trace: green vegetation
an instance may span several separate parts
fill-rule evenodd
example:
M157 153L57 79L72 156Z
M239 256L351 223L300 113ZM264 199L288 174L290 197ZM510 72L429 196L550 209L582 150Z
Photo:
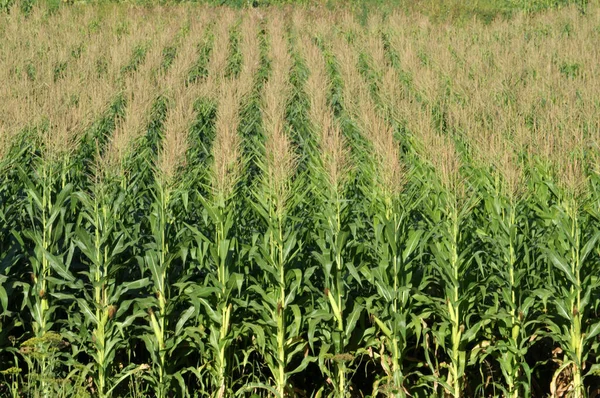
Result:
M181 4L186 2L219 6L227 6L237 8L250 8L274 6L297 6L308 7L323 6L331 10L336 9L350 10L364 20L372 12L400 10L407 12L416 12L428 16L437 21L457 21L463 23L467 22L475 18L488 23L497 18L509 18L519 13L534 13L571 5L575 5L583 12L587 9L588 5L596 0L450 0L446 1L438 0L274 0L131 0L126 3L144 6ZM7 10L17 4L24 12L29 12L33 6L42 4L52 10L68 4L94 4L110 2L106 0L101 1L93 0L1 0L0 5L0 10Z
M328 7L218 7L195 4L136 7L111 4L13 8L0 15L0 391L0 397L429 397L596 397L600 391L600 71L598 52L600 7L550 3L482 2L430 2L366 3L331 2Z

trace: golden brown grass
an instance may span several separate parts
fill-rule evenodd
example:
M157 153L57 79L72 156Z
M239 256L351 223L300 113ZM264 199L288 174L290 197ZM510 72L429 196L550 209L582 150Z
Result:
M219 23L215 24L214 31L214 41L209 62L207 66L207 77L202 83L201 89L203 98L215 98L218 92L221 81L225 76L230 44L229 41L229 32L238 16L236 12L228 8L221 8L216 13L214 17L218 19Z
M425 128L425 133L415 130L416 126L432 124L426 118L444 119L446 132L451 139L466 142L470 157L482 166L493 166L513 193L528 169L545 163L553 177L565 190L578 191L586 187L588 173L598 168L596 161L600 139L599 113L600 71L597 21L600 11L592 6L584 16L576 8L495 22L488 26L475 22L462 27L434 23L416 14L392 13L386 20L375 14L364 29L349 13L319 13L314 10L294 10L291 17L306 37L321 36L334 47L344 82L344 104L349 114L356 119L387 173L385 180L401 179L401 170L385 159L396 158L388 116L412 127L408 130L418 139L432 129L438 135L440 125ZM130 145L143 132L149 105L160 91L176 97L178 83L195 58L197 40L181 39L177 50L190 56L180 60L179 73L158 71L163 48L174 43L181 24L191 24L187 37L201 38L208 19L218 20L214 27L215 43L208 67L210 76L199 86L203 95L228 103L235 91L248 92L248 88L222 89L229 44L229 30L240 17L243 32L257 25L260 19L268 17L273 57L273 74L264 92L265 127L286 152L288 145L278 141L283 129L281 101L288 89L285 59L276 48L287 48L282 11L270 10L239 12L227 8L155 7L151 10L107 6L82 9L66 7L51 15L37 7L27 18L15 8L1 16L0 75L0 157L4 155L16 135L28 126L47 126L40 138L49 153L58 158L75 149L84 130L105 110L107 105L121 89L128 101L126 113L110 142L107 156L113 164L131 150ZM319 138L338 140L338 131L327 109L325 90L317 91L318 82L325 82L322 61L314 60L308 84L312 103L311 120L333 134ZM367 52L380 77L379 99L372 97L356 67L358 50ZM148 55L137 71L123 76L121 72L137 45L149 45ZM391 49L398 54L398 69L389 66L380 33L389 34ZM243 34L241 48L257 48L256 36ZM253 77L236 79L235 85L252 85ZM243 55L257 64L259 55L255 52ZM345 42L347 37L354 37L352 46Z
M247 15L241 23L243 64L239 76L235 78L226 79L220 83L218 97L218 105L215 126L216 132L212 150L213 159L211 183L214 195L219 198L226 199L232 195L236 184L241 176L242 169L241 156L241 138L238 133L242 103L251 89L254 81L254 76L259 65L258 33L255 27L257 22L254 15Z
M600 130L595 115L598 111L598 79L593 77L598 71L598 48L593 43L598 34L592 21L598 16L598 10L593 8L586 17L573 8L560 12L541 14L532 18L518 17L509 22L498 21L489 26L473 23L461 28L445 25L433 25L424 20L410 23L405 15L395 14L381 28L390 34L392 47L399 55L400 70L412 79L412 83L402 85L409 100L396 103L404 119L415 125L414 112L436 105L445 115L447 132L457 139L466 141L474 151L472 155L477 161L493 165L504 178L508 191L515 192L521 183L525 171L542 163L550 167L555 180L568 191L579 191L587 185L586 173L595 166L591 163L592 156L582 156L597 142ZM420 104L414 108L409 102Z
M117 121L116 127L107 144L103 157L100 161L103 167L104 172L110 175L122 176L125 171L123 167L126 159L134 150L140 138L144 133L149 121L151 107L158 97L165 78L160 69L163 58L163 49L175 41L175 36L180 28L176 23L156 34L144 61L135 73L125 76L120 85L126 104L124 116ZM118 83L120 75L117 73L109 79Z
M171 67L162 80L161 85L162 91L171 101L172 105L168 112L164 125L164 135L158 156L157 163L158 178L167 186L175 181L178 171L184 164L189 145L189 138L188 133L195 117L194 104L200 94L199 86L193 84L188 86L187 81L188 74L197 58L194 49L198 46L204 26L200 24L194 24L190 33L186 37Z
M353 48L344 38L337 37L334 41L333 47L341 72L344 82L344 103L349 113L355 120L373 152L372 166L374 170L375 184L386 197L396 197L403 188L405 180L405 171L400 159L399 143L395 140L393 127L386 118L385 109L377 105L376 100L367 81L360 73L358 67L359 62L357 49ZM362 42L358 50L362 50L374 59L373 65L384 65L384 55L383 48L377 40L362 38ZM355 23L347 18L346 25L357 29Z
M289 194L292 180L297 164L297 159L293 149L291 141L286 132L285 110L291 87L289 80L289 74L291 69L292 61L288 51L288 45L284 25L283 15L275 12L270 17L268 28L268 34L270 41L271 75L263 90L262 97L262 103L263 125L266 137L264 180L268 182L271 191L276 199L278 211L283 211Z
M310 67L310 72L306 84L306 89L310 103L310 119L316 131L315 137L323 166L330 185L336 192L341 193L349 175L350 163L350 155L346 141L328 103L328 95L331 85L326 68L326 62L321 50L311 39L307 34L302 37L301 47L304 59Z

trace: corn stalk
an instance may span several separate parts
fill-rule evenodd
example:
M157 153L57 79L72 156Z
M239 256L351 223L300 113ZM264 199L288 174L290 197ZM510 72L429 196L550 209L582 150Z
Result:
M410 221L411 213L419 204L419 192L414 189L404 197L387 195L379 190L371 194L372 198L370 210L374 237L371 249L375 266L370 269L366 268L362 271L370 282L376 289L376 294L367 299L368 310L380 334L372 336L369 343L375 350L375 355L379 360L386 376L375 385L379 388L385 387L385 391L393 396L403 397L408 395L406 383L407 378L414 369L407 365L406 354L412 343L417 343L420 337L421 324L424 314L419 313L418 302L415 298L427 289L428 279L419 268L419 254L425 241L423 237L424 231ZM377 394L377 387L373 393Z
M85 328L79 328L84 344L88 346L88 351L94 362L93 368L95 389L100 398L111 397L112 390L128 377L135 368L134 364L116 373L114 363L117 350L126 345L125 335L127 328L139 315L125 317L134 301L131 294L147 286L149 282L148 278L123 282L123 254L133 242L126 237L124 224L121 215L126 205L126 196L116 182L97 181L92 187L90 193L82 191L73 194L82 207L82 224L75 231L74 241L87 261L89 270L83 273L85 284L82 297L75 298L85 319Z
M28 257L30 268L31 286L25 286L26 305L31 313L34 338L42 339L54 327L53 314L57 306L52 304L51 298L59 293L62 287L73 284L76 280L68 269L72 258L74 246L68 244L72 231L72 224L68 223L68 212L73 188L72 184L66 182L68 170L67 159L46 159L41 157L34 160L33 178L21 167L19 171L26 197L25 209L30 227L22 233L32 246L32 250ZM45 376L52 366L45 357L41 356L39 362L39 373ZM44 396L48 395L47 384L42 380L41 389Z
M442 186L434 198L428 198L425 203L425 211L429 220L430 236L426 237L430 243L430 250L433 257L432 267L439 282L438 289L442 296L432 300L433 310L441 318L436 323L432 334L436 342L446 349L449 359L445 380L435 376L436 381L444 387L447 393L457 398L463 396L465 372L468 360L466 344L475 339L483 321L469 325L472 316L476 311L477 299L473 298L479 293L480 281L471 266L473 245L469 233L470 212L477 199L461 197L457 192ZM427 350L426 354L430 369L437 369L430 360L430 354Z
M321 266L324 277L323 286L324 297L319 308L310 315L309 332L309 340L311 342L318 326L322 341L319 356L319 364L322 372L331 379L335 396L344 397L348 391L348 364L354 357L347 352L351 337L364 307L360 301L349 306L348 299L347 284L352 280L361 281L360 275L349 257L349 251L352 245L350 222L350 205L344 194L344 186L331 186L326 173L323 169L312 171L316 179L315 184L320 211L317 219L318 231L316 242L318 249L313 254ZM326 365L326 361L335 363L333 373ZM327 326L323 327L323 321Z
M178 223L184 221L177 214L185 200L186 191L182 188L176 187L158 177L154 184L152 192L154 198L149 216L151 242L145 244L145 255L139 261L149 276L153 292L144 305L147 309L150 323L150 333L142 336L153 363L153 381L158 397L166 397L171 388L171 383L175 377L182 385L179 373L171 373L174 365L169 356L183 340L184 336L180 334L184 324L193 315L193 307L188 308L176 317L174 311L177 306L177 296L173 297L170 287L177 286L178 276L177 269L173 269L173 264L179 260L185 261L184 252L179 250L177 243Z
M248 325L255 332L260 350L264 351L265 361L272 374L274 382L272 391L278 398L290 395L289 376L300 371L308 365L307 357L294 369L289 368L290 363L306 349L301 336L303 316L300 306L295 302L296 296L301 290L303 279L302 270L294 265L294 259L300 249L300 245L298 241L296 223L290 212L298 193L288 191L291 187L280 186L279 192L265 177L254 192L255 208L263 223L264 233L261 240L257 239L250 255L257 268L265 276L253 278L249 290L258 294L257 301L250 303L259 318L256 323L265 331L259 331L257 327ZM288 180L285 185L292 184Z
M598 257L594 256L600 234L599 230L592 228L593 220L581 207L586 196L577 191L559 187L547 181L548 188L556 200L556 204L551 202L540 208L540 216L544 219L552 222L554 227L544 247L544 252L548 262L554 267L555 272L552 286L547 287L548 295L556 310L556 316L548 316L547 323L548 333L558 344L564 355L564 359L560 362L551 382L551 394L557 394L557 380L564 371L570 373L568 389L574 398L586 397L584 379L594 373L585 371L592 351L599 343L595 340L600 332L600 324L592 315L598 304L598 292L600 288L600 281L594 271L598 266Z
M532 370L527 363L526 356L530 345L535 341L536 319L540 312L540 304L536 297L535 288L543 283L536 273L537 265L531 244L542 236L532 228L529 220L530 214L526 199L503 188L505 183L497 176L490 181L481 181L481 185L489 188L482 192L484 211L481 216L486 223L476 231L480 238L490 248L483 257L481 266L490 271L489 286L497 286L497 293L491 288L493 299L483 317L488 319L496 326L490 330L490 336L475 346L471 353L471 360L478 359L482 364L489 354L499 363L504 383L497 383L505 396L514 397L531 396L531 382Z

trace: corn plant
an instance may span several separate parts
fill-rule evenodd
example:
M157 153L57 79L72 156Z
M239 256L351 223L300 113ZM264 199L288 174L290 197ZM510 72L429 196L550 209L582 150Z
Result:
M376 288L377 294L367 299L367 308L379 332L370 340L384 370L385 378L376 383L373 395L377 395L377 390L385 391L394 396L406 396L408 392L406 384L409 376L415 369L407 365L406 354L411 345L419 341L422 318L427 315L421 314L414 296L426 290L428 279L420 269L419 256L422 247L424 230L411 222L411 216L419 204L421 192L413 187L402 196L384 188L386 184L380 184L371 194L371 213L374 236L371 249L375 266L362 271L368 281Z
M139 314L127 316L134 300L128 293L145 287L150 282L147 278L118 283L123 275L123 254L134 242L126 235L121 215L125 206L126 198L118 183L101 180L93 184L90 192L81 191L74 194L81 205L83 222L75 232L74 240L77 246L86 259L89 270L82 273L87 286L83 290L83 297L76 298L87 327L79 329L85 345L89 345L89 352L94 361L93 373L96 392L99 397L109 397L114 389L136 369L134 364L123 370L118 370L114 361L118 349L124 346L128 327Z
M215 395L219 397L228 396L231 392L230 370L232 366L231 361L231 346L240 331L232 323L232 315L234 311L234 297L240 294L239 290L243 281L243 275L234 271L235 260L236 240L231 233L235 215L232 197L225 197L221 194L211 199L201 199L204 209L205 222L210 223L214 230L209 234L204 234L194 227L189 226L198 241L198 246L204 247L205 255L203 268L207 279L201 286L187 288L186 293L193 297L192 302L197 300L206 310L207 315L209 339L208 346L211 360L201 366L207 368L212 380L211 385ZM199 373L199 378L204 377Z
M294 369L289 368L295 357L304 350L301 333L304 317L296 297L306 276L296 264L295 259L300 249L299 240L299 222L292 213L302 196L298 190L299 186L294 177L297 166L297 160L287 134L285 119L286 106L289 96L289 74L291 67L282 21L275 17L271 22L270 35L272 70L262 93L262 120L266 141L255 151L260 155L255 164L260 174L251 191L254 200L252 207L259 221L260 236L254 236L249 255L259 274L253 278L248 288L258 296L249 304L253 314L264 331L249 324L256 336L258 347L272 375L272 386L260 384L281 398L291 391L289 380L290 375L299 372L309 364L307 356Z
M431 264L437 283L432 288L436 293L429 303L433 311L439 318L430 331L435 343L445 350L449 358L449 364L433 364L428 347L425 353L430 369L435 369L434 379L453 397L462 397L464 390L466 369L468 362L466 345L478 337L478 331L484 321L473 319L473 315L477 313L477 298L480 293L481 279L472 266L473 262L472 251L474 247L471 232L471 210L478 200L475 195L469 197L465 192L466 187L459 173L460 162L449 141L440 137L429 141L431 154L439 176L434 187L435 195L429 195L423 203L423 208L428 221L429 236L425 237L429 242L429 249L432 255ZM441 376L441 369L447 367L445 378ZM431 344L427 335L425 344Z
M136 146L136 157L132 151L129 159L122 159L130 172L126 178L121 178L121 186L129 192L128 208L133 213L127 217L128 228L139 243L131 250L138 264L142 278L148 277L151 295L138 296L133 308L134 314L145 317L147 325L140 325L140 338L144 344L151 360L150 373L136 372L135 381L139 378L149 381L156 390L158 395L163 397L172 389L174 380L181 386L184 382L180 372L175 372L176 364L168 360L170 354L178 348L184 336L180 333L186 321L192 316L193 312L187 309L180 324L174 316L174 308L180 308L178 294L172 299L171 292L183 270L181 264L186 258L185 248L172 242L180 242L180 232L185 218L176 218L174 214L184 214L187 207L187 189L180 179L179 172L183 146L175 146L176 150L164 150L162 141L166 131L170 132L170 144L178 143L179 133L185 136L184 125L189 118L168 117L173 110L169 108L170 102L164 94L155 100L151 111L146 134ZM168 131L166 125L175 121L183 123L171 124ZM154 164L149 167L147 163L148 159L152 159ZM177 105L174 109L182 110Z
M17 270L23 255L21 248L22 239L16 227L19 222L19 210L23 202L11 199L17 195L22 186L18 182L16 162L25 161L26 157L22 153L10 151L10 155L5 158L0 158L0 267L0 339L4 342L1 349L12 350L15 348L8 346L8 342L15 339L8 338L21 321L17 303L22 300L17 299L21 294L19 287L22 283L18 280L22 273Z
M174 304L171 300L170 281L172 277L170 271L172 262L176 260L179 253L171 251L167 237L173 236L176 232L173 223L174 218L172 214L172 199L179 198L182 192L176 190L162 181L156 180L153 192L154 199L149 217L152 241L146 244L146 252L142 260L142 266L146 269L152 283L153 297L146 303L150 322L151 333L143 336L144 341L154 364L154 375L153 382L156 386L158 396L164 397L170 389L171 377L169 370L168 354L179 336L174 332L179 330L172 329L174 320L169 316L172 312Z
M181 226L185 219L187 188L169 175L165 175L162 170L156 169L156 177L151 191L153 200L148 218L151 240L144 245L145 253L138 260L144 272L150 278L153 295L139 305L147 310L150 326L150 333L144 334L142 338L152 359L153 369L151 378L159 397L165 397L171 389L171 383L176 380L183 386L181 375L173 372L169 354L175 351L184 338L181 331L186 321L193 315L193 307L186 309L180 317L176 317L175 310L178 306L177 296L172 295L172 286L176 285L186 259L184 252L177 243Z
M355 252L353 212L348 192L352 174L348 169L350 165L347 146L340 127L336 125L327 103L327 84L321 81L322 87L318 87L320 82L312 82L311 104L312 122L315 128L315 140L319 145L316 151L309 159L309 173L316 208L321 209L314 216L314 221L317 227L314 235L315 249L312 254L321 268L323 280L319 285L322 291L315 310L309 314L308 338L312 347L315 339L320 342L318 361L320 368L324 375L331 380L332 393L340 398L349 392L349 382L350 364L354 359L355 353L348 352L356 325L364 309L364 303L360 299L351 304L349 286L362 280L352 258ZM314 93L319 89L326 91Z
M514 397L530 396L532 371L527 362L526 357L530 345L535 341L540 305L536 297L536 287L542 285L541 275L536 275L535 269L541 264L535 260L535 253L532 246L537 235L530 222L531 215L526 194L518 187L522 182L521 171L510 157L510 148L507 148L507 155L499 155L511 162L496 165L497 169L485 174L478 183L482 188L483 211L481 215L486 221L477 231L479 237L486 245L488 249L477 261L483 261L482 267L489 270L489 285L498 287L490 290L490 302L483 317L489 319L494 326L486 332L487 338L476 345L471 354L471 361L476 360L483 363L489 355L497 361L502 373L503 383L498 383L498 387L505 396Z
M235 297L239 296L244 277L236 267L237 240L233 234L234 219L239 215L234 201L242 167L240 159L240 144L237 136L239 121L239 111L243 93L237 89L236 83L231 82L229 87L224 87L221 91L219 107L216 116L216 135L213 147L213 163L209 176L210 187L206 198L199 191L197 196L203 207L202 218L206 226L204 234L196 227L188 226L196 238L199 250L205 251L202 268L207 275L202 287L188 289L193 298L204 305L210 321L208 328L209 336L208 343L211 359L206 365L212 379L213 392L219 397L231 394L231 346L241 330L233 324L235 308Z
M435 257L434 267L441 278L443 297L437 303L436 309L444 319L436 325L438 329L437 341L443 346L448 345L447 350L450 357L447 377L443 385L455 398L461 396L464 383L465 369L467 364L466 351L463 342L469 336L465 335L468 316L468 304L472 304L470 297L466 295L466 291L473 290L474 279L469 277L469 251L463 248L465 244L463 235L461 234L468 211L466 208L447 198L441 198L445 205L434 211L431 217L433 221L439 223L435 229L440 235L435 238L432 249Z
M54 314L59 303L53 303L53 298L60 300L61 290L65 287L75 288L75 279L69 269L74 247L70 242L73 226L69 221L69 206L74 185L66 181L69 170L68 156L58 157L46 147L44 154L35 158L32 167L32 174L22 167L19 168L19 175L24 187L25 199L24 205L28 226L22 233L31 250L27 254L31 285L23 285L26 306L30 312L34 338L43 339L54 327ZM46 355L34 357L31 364L35 364L36 372L47 377L52 371L54 365ZM40 393L46 397L49 393L49 386L42 377L40 384Z
M551 392L556 394L558 378L567 376L569 381L568 389L574 397L586 397L584 382L586 376L593 374L586 371L592 350L597 349L598 343L596 338L600 332L600 323L591 316L598 305L598 291L600 287L600 281L594 271L598 267L597 246L600 233L593 225L594 220L584 209L589 187L577 184L578 170L574 170L574 177L563 184L556 185L551 182L546 183L550 194L556 200L538 204L541 217L552 223L553 227L544 247L544 251L547 261L554 267L553 284L547 287L548 293L545 297L549 297L556 310L556 314L547 318L548 333L557 343L564 356L552 379ZM561 171L567 175L569 171ZM587 184L587 180L583 180L583 184Z
M272 391L276 396L283 397L291 391L288 382L290 375L300 371L308 365L307 357L294 369L289 368L290 363L299 354L304 353L305 346L302 342L301 333L304 320L301 308L295 301L296 295L300 292L303 281L302 270L294 265L294 259L300 248L297 235L296 223L291 212L299 195L288 176L282 179L265 165L258 162L265 176L258 184L254 192L255 208L263 223L264 233L259 241L257 236L250 256L264 276L254 280L249 289L258 294L258 299L250 304L260 317L257 322L265 331L261 332L252 327L259 339L259 345L264 345L265 360L273 376L274 384ZM273 163L275 154L267 154ZM289 163L285 168L293 167Z
M33 140L19 142L20 152L13 153L14 159L24 163L16 168L20 181L19 193L15 192L13 204L22 208L22 223L28 225L21 231L12 233L27 260L20 264L27 279L32 283L20 282L16 284L23 290L24 298L22 306L30 309L34 337L21 346L20 352L28 365L27 382L36 393L46 397L55 394L52 378L61 375L60 356L55 357L41 347L58 334L52 331L63 328L62 315L55 321L56 311L62 313L64 308L69 306L69 290L80 288L70 269L74 252L71 240L74 224L72 196L73 185L70 181L81 169L76 166L72 152L77 142L76 133L78 126L67 122L63 124L44 121L21 137ZM3 267L15 265L10 263L19 258L9 251L10 257L3 259ZM77 115L77 107L65 106L65 118L72 111ZM31 331L25 330L26 336Z
M356 66L362 78L362 100L359 96L359 110L354 113L363 113L361 124L373 158L373 162L365 162L362 167L368 171L361 187L373 237L369 245L374 267L363 267L361 271L377 293L367 299L367 308L375 327L370 329L366 344L372 349L375 359L379 361L385 376L374 383L373 396L381 392L394 396L406 396L410 394L407 385L409 376L421 377L420 369L407 365L406 356L409 348L416 349L420 340L423 319L428 317L430 311L421 309L418 298L426 291L430 279L422 269L419 257L425 246L423 225L415 222L424 191L418 184L404 186L415 177L401 162L400 146L409 142L399 142L395 129L395 113L393 96L397 95L396 86L396 71L390 66L384 67L387 60L385 49L378 39L376 31L367 36L359 38L364 42L360 48Z
M323 287L323 298L314 312L310 314L309 341L311 341L319 325L318 337L321 341L319 363L322 372L333 381L332 385L335 396L342 397L348 393L349 381L348 375L349 371L348 364L354 357L348 350L353 332L365 305L359 301L351 305L348 300L348 285L353 281L362 281L354 264L349 259L353 244L350 226L351 214L349 202L345 194L347 178L333 176L321 167L312 171L315 180L313 183L316 188L317 200L321 209L317 218L318 232L315 238L317 249L312 253L320 265L324 276ZM335 365L332 371L326 363L331 362Z

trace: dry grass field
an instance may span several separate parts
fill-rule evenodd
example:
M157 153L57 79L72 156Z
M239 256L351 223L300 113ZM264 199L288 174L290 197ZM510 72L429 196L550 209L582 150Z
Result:
M492 21L455 24L436 21L416 12L373 12L361 19L354 13L299 6L247 9L197 5L139 7L107 4L63 7L52 11L40 6L24 13L16 7L0 14L0 396L5 397L514 397L600 397L600 6L566 7Z

